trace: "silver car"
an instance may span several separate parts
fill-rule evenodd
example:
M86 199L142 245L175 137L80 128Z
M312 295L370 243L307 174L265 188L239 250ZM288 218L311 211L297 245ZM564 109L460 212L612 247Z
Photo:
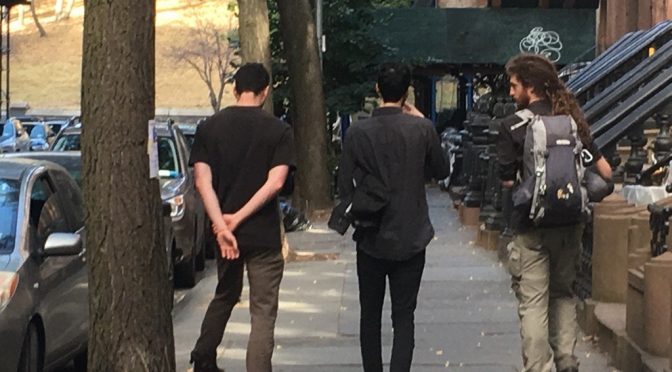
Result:
M0 151L5 153L9 152L30 151L31 141L29 134L23 126L21 121L15 118L9 118L2 126L2 130L0 130Z
M49 370L60 367L74 359L77 371L86 371L86 353L88 338L88 284L83 245L83 210L81 194L77 185L64 168L50 162L17 158L0 160L0 372L27 372Z

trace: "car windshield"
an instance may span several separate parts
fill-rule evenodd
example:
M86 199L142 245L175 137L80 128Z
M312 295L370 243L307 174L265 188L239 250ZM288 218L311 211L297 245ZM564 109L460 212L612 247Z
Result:
M53 151L80 151L81 149L80 138L80 134L67 134L69 135L64 135L58 138L56 142L53 147Z
M45 160L48 160L58 164L65 168L70 175L76 182L82 188L82 165L80 157L66 157L60 158L45 158Z
M180 173L179 160L175 143L172 138L166 137L159 137L158 142L159 168L159 176L162 178L176 178Z
M186 140L189 147L190 150L193 146L195 135L191 134L187 135L185 134L184 136Z
M50 128L53 133L59 133L61 129L63 126L63 124L59 123L50 123L48 124Z
M18 180L6 179L0 178L0 254L6 254L10 253L14 250L15 238L18 214L19 206L20 184Z

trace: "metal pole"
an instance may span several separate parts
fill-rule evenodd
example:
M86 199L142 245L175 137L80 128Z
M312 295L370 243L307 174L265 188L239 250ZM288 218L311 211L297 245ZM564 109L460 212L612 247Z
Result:
M3 63L4 53L4 32L3 25L4 27L5 8L3 5L0 9L0 112L2 105L3 101L2 88ZM1 111L0 116L1 118Z
M7 46L6 53L7 57L6 70L6 116L9 120L10 114L10 50L10 37L11 25L10 18L11 8L9 5L7 8Z

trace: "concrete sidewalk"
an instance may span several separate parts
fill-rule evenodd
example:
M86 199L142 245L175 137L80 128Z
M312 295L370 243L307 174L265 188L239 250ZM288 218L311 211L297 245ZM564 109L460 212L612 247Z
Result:
M521 366L520 343L515 298L510 289L509 277L493 252L488 252L473 245L474 233L460 226L448 196L437 189L428 189L430 211L437 235L427 251L427 261L416 314L416 344L413 371L443 371L448 370L482 372L519 371ZM291 244L295 250L323 253L338 253L338 258L330 261L296 262L287 264L281 289L279 314L276 331L276 350L273 358L275 371L344 371L361 371L358 333L359 309L354 247L349 236L341 237L327 230L323 223L308 231L288 234ZM178 372L188 370L189 353L198 335L201 321L215 287L216 279L214 266L210 263L203 279L189 294L186 303L174 315ZM243 371L247 338L250 329L246 287L241 304L234 311L219 352L219 365L229 372ZM581 371L612 372L604 356L580 339L577 354L581 360ZM392 339L389 298L383 316L384 360L389 360Z

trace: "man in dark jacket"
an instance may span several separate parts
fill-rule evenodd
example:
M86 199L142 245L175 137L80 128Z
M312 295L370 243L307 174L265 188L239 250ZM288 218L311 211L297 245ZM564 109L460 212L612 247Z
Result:
M434 126L414 107L406 103L411 77L410 69L402 64L391 63L380 66L377 89L384 103L372 113L374 117L354 123L346 135L340 167L339 190L344 199L352 197L356 187L352 180L371 178L366 184L375 185L376 194L383 192L388 195L368 195L375 199L385 199L386 205L375 215L376 226L356 227L354 238L357 243L357 265L360 294L360 338L363 367L366 372L382 372L381 339L381 316L386 287L386 278L390 283L394 337L390 371L410 371L414 346L414 313L425 261L425 249L435 234L429 219L425 188L426 173L440 180L448 176L449 166L445 158ZM367 192L373 192L373 188L367 187Z
M578 363L574 355L577 327L573 285L576 276L575 267L581 247L583 225L577 222L581 216L567 216L568 223L550 226L535 226L524 211L514 210L510 223L516 234L508 249L508 266L512 279L512 287L519 302L518 310L521 324L524 372L551 372L554 365L558 372L578 372ZM577 124L579 136L585 148L591 153L598 173L604 180L611 179L611 169L592 139L588 124L577 102L558 77L555 66L544 56L524 54L511 59L506 66L510 82L510 94L515 100L519 110L528 109L535 115L543 116L564 115L571 116ZM498 159L502 184L507 188L514 187L523 167L523 155L528 121L515 114L502 120L497 143Z

